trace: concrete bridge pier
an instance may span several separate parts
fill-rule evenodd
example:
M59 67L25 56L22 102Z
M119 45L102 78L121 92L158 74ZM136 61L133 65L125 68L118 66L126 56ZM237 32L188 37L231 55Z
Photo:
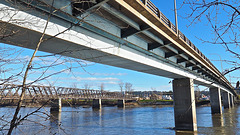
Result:
M230 96L230 105L232 109L234 106L234 97L231 93Z
M211 110L212 114L222 114L222 110L221 95L220 88L218 87L211 87L210 90L210 98Z
M118 107L123 108L125 107L125 100L123 98L122 100L118 100L117 105Z
M224 108L230 108L231 107L230 104L230 94L227 92L223 92L222 94L223 104Z
M61 108L62 106L61 102L61 98L57 98L59 99L52 99L51 101L51 105L50 112L61 112Z
M92 108L96 108L100 109L101 107L101 99L93 99L92 106Z
M175 128L176 130L180 130L197 131L197 127L196 110L195 99L193 83L193 79L187 78L183 78L185 79L174 79L173 82L173 88L174 104L174 108L175 124Z

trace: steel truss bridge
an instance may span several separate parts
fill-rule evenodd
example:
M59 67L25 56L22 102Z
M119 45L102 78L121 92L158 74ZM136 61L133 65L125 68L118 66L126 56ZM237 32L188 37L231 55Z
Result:
M97 90L90 90L74 88L61 87L47 86L27 85L26 88L26 92L24 98L25 99L42 99L46 100L51 99L56 99L63 98L70 99L68 98L75 99L114 99L118 100L119 99L131 100L134 98L129 94L123 94L120 92L113 92ZM8 99L18 99L20 98L20 94L22 90L22 85L8 84L3 84L5 85L0 85L0 98L1 100Z

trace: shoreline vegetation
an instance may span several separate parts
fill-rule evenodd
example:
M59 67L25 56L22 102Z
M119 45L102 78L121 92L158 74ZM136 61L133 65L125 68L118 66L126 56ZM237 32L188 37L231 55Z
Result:
M134 107L151 106L173 106L173 100L140 100L136 101L132 100L133 101L126 101L125 106L128 107ZM69 106L72 107L76 107L80 106L85 107L91 107L92 105L92 100L71 99L62 99L62 106L65 107ZM30 100L24 100L22 107L39 107L49 101L46 100L40 100L42 101L36 100L32 100L32 99ZM19 100L6 99L0 101L0 107L15 106L17 105L17 101ZM102 106L116 106L117 104L117 100L102 100ZM196 102L196 106L206 106L210 105L210 101L208 100L204 100ZM45 106L50 106L50 103Z

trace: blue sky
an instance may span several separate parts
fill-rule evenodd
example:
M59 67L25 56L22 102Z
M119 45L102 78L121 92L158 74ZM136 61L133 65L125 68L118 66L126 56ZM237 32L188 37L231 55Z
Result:
M105 65L95 63L87 62L81 62L81 67L73 62L67 62L73 64L73 66L79 68L72 68L70 73L68 69L62 73L55 76L51 76L47 81L41 82L44 86L50 84L57 86L74 87L83 88L86 83L90 85L92 89L99 89L100 84L104 82L105 89L115 91L120 89L118 85L119 82L128 82L133 84L133 90L151 90L151 88L161 91L167 91L172 89L170 84L171 79L161 77L138 72ZM194 24L188 27L190 21L180 16L185 16L188 11L186 8L181 8L178 12L178 22L179 30L183 33L202 51L204 55L208 57L217 68L221 71L221 66L224 69L230 66L226 63L222 63L218 60L223 59L232 59L232 57L229 53L225 51L225 48L220 45L214 45L203 43L197 38L201 38L206 40L210 40L215 37L208 24L206 22ZM174 9L173 11L174 4L174 0L167 1L157 0L151 0L160 10L164 15L170 19L173 24L175 23L174 16ZM25 49L13 46L1 44L0 45L1 48L8 47L15 48L19 53L14 53L25 60L29 59L30 56L33 52L33 50ZM66 68L67 65L63 64L49 69L45 76L52 73L56 71L60 71ZM15 64L9 65L8 67L14 67L15 70L11 71L16 73L23 68L23 62L20 64ZM39 76L37 71L32 71L28 79L28 83L35 79ZM35 65L43 63L46 63L46 60L55 60L55 57L51 57L49 58L44 58L43 57L44 61L36 58ZM1 73L1 78L11 75L8 73ZM231 76L235 76L239 75L239 71L235 71ZM238 78L230 78L232 82L236 82ZM46 55L46 53L38 52L37 56L42 55ZM182 1L179 0L177 5L180 6ZM7 67L8 66L1 67L6 69ZM20 83L21 79L20 80L15 83ZM229 79L229 75L225 77Z

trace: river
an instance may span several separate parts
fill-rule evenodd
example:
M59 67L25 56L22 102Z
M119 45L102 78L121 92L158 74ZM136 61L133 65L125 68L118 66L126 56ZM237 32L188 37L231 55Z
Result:
M36 134L40 135L57 134L84 135L176 135L186 135L184 134L195 135L240 135L240 107L235 106L235 109L226 109L223 111L223 115L211 115L211 108L207 106L208 107L197 107L197 117L198 131L197 133L187 132L178 132L173 130L174 124L174 112L173 107L168 107L145 107L127 108L123 109L115 107L104 107L100 110L96 110L91 108L75 107L63 107L61 113L57 113L51 114L54 116L48 117L44 114L50 109L48 107L41 109L41 113L39 112L34 115L32 115L14 130L13 135L18 134L24 134L31 135ZM0 107L0 113L1 119L9 120L11 115L15 109L11 107ZM35 108L22 108L21 113L22 117L26 114L37 109ZM2 120L1 120L1 127L6 123ZM1 133L5 133L4 129Z

